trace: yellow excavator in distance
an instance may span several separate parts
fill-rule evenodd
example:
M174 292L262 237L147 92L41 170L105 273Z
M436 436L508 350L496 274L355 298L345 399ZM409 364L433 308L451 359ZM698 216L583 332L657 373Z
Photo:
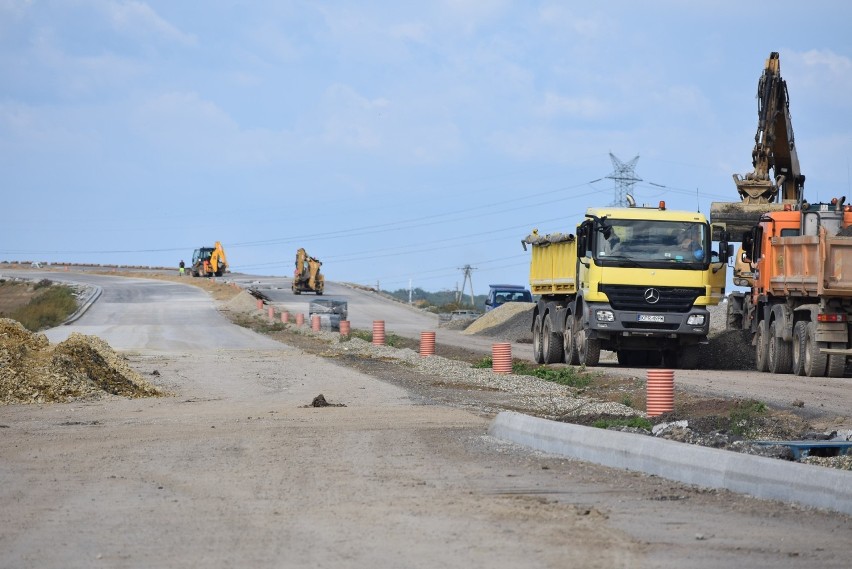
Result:
M322 295L324 288L324 277L320 272L321 262L317 259L308 255L304 248L299 248L296 253L295 269L292 286L292 290L294 294L298 295L304 292L314 292L318 295Z
M734 173L733 177L741 202L712 202L710 212L711 222L714 227L724 226L733 241L740 241L743 234L756 225L762 214L783 210L787 206L794 208L801 204L805 177L800 170L789 109L789 100L786 82L781 78L779 52L772 52L766 61L764 71L759 79L757 92L758 108L758 123L752 155L753 171L743 176Z
M222 276L227 270L227 263L225 253L221 244L218 240L213 247L202 247L195 250L193 254L192 263L190 270L190 274L194 277L205 277Z

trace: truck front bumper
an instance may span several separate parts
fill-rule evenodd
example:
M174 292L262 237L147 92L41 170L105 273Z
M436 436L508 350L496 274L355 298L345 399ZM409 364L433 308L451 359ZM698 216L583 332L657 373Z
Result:
M613 309L609 303L590 303L585 306L587 320L591 337L606 339L616 336L630 336L654 338L674 338L684 336L706 337L709 331L710 312L704 307L693 307L688 313L655 312L651 311L627 311Z

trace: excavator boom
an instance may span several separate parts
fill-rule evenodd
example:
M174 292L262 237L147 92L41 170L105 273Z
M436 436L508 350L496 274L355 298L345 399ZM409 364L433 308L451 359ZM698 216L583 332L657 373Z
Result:
M762 214L783 209L786 204L795 206L801 202L805 177L801 174L792 127L786 82L781 78L779 53L772 52L766 62L764 70L759 80L757 93L758 107L758 123L752 155L753 171L744 175L734 174L733 177L741 202L715 202L711 204L711 222L716 226L724 225L727 231L736 238L756 224Z

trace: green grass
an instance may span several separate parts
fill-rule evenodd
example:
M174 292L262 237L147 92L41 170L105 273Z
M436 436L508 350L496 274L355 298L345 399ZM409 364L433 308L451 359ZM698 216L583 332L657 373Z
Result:
M734 408L729 413L731 432L741 436L745 436L755 427L757 422L766 414L767 408L764 403L754 400L739 401Z
M588 375L584 373L582 368L567 366L560 368L551 368L543 366L534 366L522 361L513 361L512 366L512 373L519 375L527 375L536 377L543 380L571 387L580 388L586 387L591 383L591 379ZM472 364L474 368L483 369L491 369L493 362L491 356L487 356L478 362Z
M405 338L402 337L393 333L385 333L385 345L392 347L400 347L405 345ZM350 329L350 338L358 338L368 342L372 342L373 338L372 332L370 331L358 329Z
M593 422L591 426L605 429L616 426L636 428L651 431L653 424L650 420L642 417L625 417L621 418L615 418L599 419Z
M286 325L277 321L271 321L265 317L259 317L255 315L237 313L232 316L232 321L236 324L242 327L247 328L259 333L266 333L282 331L287 329Z
M41 281L35 288L43 291L31 299L28 304L12 312L9 317L19 322L27 329L34 332L59 325L77 310L77 303L72 289L63 285L53 285L49 282Z

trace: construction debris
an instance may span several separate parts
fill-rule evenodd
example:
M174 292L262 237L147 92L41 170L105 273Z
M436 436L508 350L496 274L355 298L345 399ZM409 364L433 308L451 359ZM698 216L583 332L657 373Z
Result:
M72 333L67 340L52 346L45 335L29 332L19 322L9 319L0 319L0 404L62 402L84 399L94 399L109 394L133 398L167 395L164 391L146 381L125 362L106 342L94 336Z
M311 404L303 406L306 407L344 407L347 405L340 403L329 403L325 398L323 394L320 394L313 399Z

